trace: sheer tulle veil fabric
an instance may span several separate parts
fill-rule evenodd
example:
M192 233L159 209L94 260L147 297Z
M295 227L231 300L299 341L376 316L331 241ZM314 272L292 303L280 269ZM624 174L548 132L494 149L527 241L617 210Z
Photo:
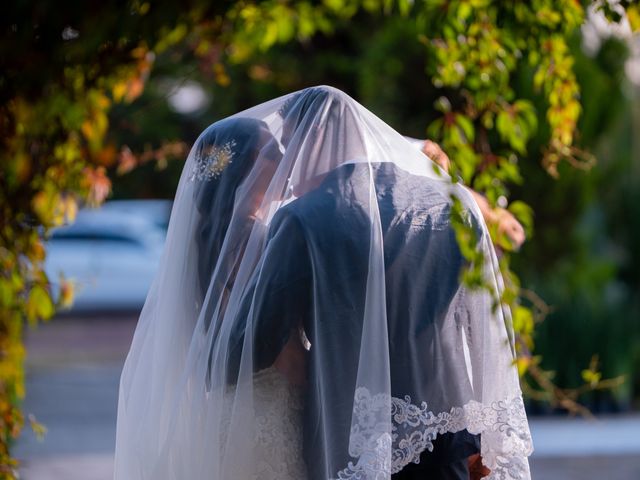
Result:
M471 291L457 281L463 263L448 221L453 193L461 200L469 220L479 234L477 248L484 250L486 280L498 294L503 287L494 250L476 203L466 191L387 124L340 90L322 85L285 95L214 123L201 134L188 155L178 186L160 265L145 302L120 379L114 479L119 480L165 479L218 480L259 479L256 434L263 419L256 391L261 372L274 366L286 381L304 391L304 441L290 456L306 456L308 479L387 479L433 446L438 435L464 430L480 435L483 461L492 471L490 479L528 479L532 445L513 356L511 317L507 308L493 308L493 296L487 291ZM435 266L429 281L414 282L406 264ZM420 211L410 210L412 194L423 198ZM415 320L407 334L400 335L405 316ZM423 245L407 239L434 238ZM405 262L408 251L417 253L413 262ZM393 216L402 203L402 214Z

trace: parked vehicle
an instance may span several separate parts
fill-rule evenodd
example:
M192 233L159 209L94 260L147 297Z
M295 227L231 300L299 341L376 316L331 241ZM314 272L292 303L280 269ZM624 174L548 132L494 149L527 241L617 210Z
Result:
M131 213L141 216L149 220L166 231L168 226L172 206L173 202L171 200L159 199L143 200L111 200L106 202L101 206L101 210L106 211L113 211Z
M166 232L159 220L160 216L149 215L153 209L162 210L156 206L145 210L142 204L130 204L128 209L122 205L80 210L74 224L54 229L47 245L48 252L44 267L54 287L54 296L59 289L55 287L61 273L76 283L75 299L71 311L141 309L158 266L164 243Z

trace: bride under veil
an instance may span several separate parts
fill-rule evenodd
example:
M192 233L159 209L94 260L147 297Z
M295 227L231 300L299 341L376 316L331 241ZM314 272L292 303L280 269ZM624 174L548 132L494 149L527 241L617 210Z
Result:
M503 288L495 253L480 213L469 193L389 126L342 91L321 85L285 95L214 123L202 133L189 154L178 185L160 265L145 302L120 379L114 480L276 480L383 479L442 450L445 437L478 444L491 480L530 479L527 457L533 449L514 360L511 317L506 307L493 308L493 299ZM461 201L484 256L483 275L493 291L469 289L458 280L465 265L449 221L453 194Z

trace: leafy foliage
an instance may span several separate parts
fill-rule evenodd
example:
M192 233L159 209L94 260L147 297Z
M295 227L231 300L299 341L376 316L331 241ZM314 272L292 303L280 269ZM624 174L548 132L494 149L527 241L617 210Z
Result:
M109 193L111 184L105 169L115 161L117 151L108 134L108 113L114 102L131 101L141 93L156 52L174 42L177 22L184 14L170 7L151 9L149 3L131 2L123 12L120 2L105 2L91 5L51 2L14 2L5 8L1 22L3 40L0 44L0 192L0 352L0 478L15 479L17 461L10 456L10 448L25 421L19 407L25 394L23 365L25 350L22 342L23 324L26 320L33 329L39 320L49 320L56 310L72 303L73 284L64 278L60 279L58 292L53 292L51 283L42 269L45 254L44 241L50 228L73 221L79 204L98 205ZM31 415L29 421L37 433L43 429Z
M201 74L213 79L220 87L235 86L234 109L248 101L247 91L266 93L268 81L285 90L305 85L305 79L331 69L339 83L353 73L353 63L344 52L357 41L348 32L359 27L358 37L375 43L376 49L358 45L365 61L357 86L367 104L384 111L385 102L402 97L403 89L388 75L407 78L406 67L391 55L395 38L404 40L404 55L415 59L420 68L410 78L431 113L407 120L407 125L443 144L464 182L485 193L492 204L505 201L513 187L523 183L522 166L530 167L532 139L544 137L542 165L550 175L558 177L564 163L579 167L590 166L592 159L576 146L576 129L583 103L574 71L574 54L570 45L584 19L586 6L593 4L617 22L623 13L605 1L535 0L528 2L501 2L486 0L266 0L262 1L154 3L133 0L124 4L107 0L98 5L75 2L13 2L0 21L4 39L0 44L0 220L0 477L16 478L16 461L9 452L25 421L19 407L24 393L22 324L36 325L73 301L73 283L61 278L59 292L52 292L52 283L41 270L45 255L44 241L50 228L72 220L81 204L97 205L110 193L109 171L125 172L148 160L182 155L184 145L169 143L144 149L139 155L124 147L112 127L124 104L143 98L147 78L158 66L159 55L169 63L196 63ZM509 243L494 230L495 242L506 251L501 263L508 287L501 301L513 306L514 324L520 335L518 368L537 375L538 385L553 390L540 368L541 358L532 355L534 325L545 312L544 305L526 296L509 267ZM507 207L531 230L532 210L518 200ZM603 381L594 363L578 373L590 387L597 388ZM633 27L639 29L640 15L636 2L619 1ZM300 45L314 59L297 72L287 66L299 62ZM279 62L269 54L279 48L284 67L275 75L268 61ZM457 232L463 249L474 237L462 228ZM252 86L246 86L236 73L246 67ZM31 426L41 434L44 428L30 415ZM230 93L219 98L220 105L231 105ZM473 270L467 274L469 283L479 282ZM341 56L321 48L324 42ZM467 249L472 264L480 261Z
M264 2L239 4L227 19L233 25L219 41L231 48L227 63L262 62L266 52L278 44L297 40L304 43L314 31L337 36L363 18L400 17L402 27L414 33L413 43L422 44L428 88L436 95L432 106L440 114L431 120L426 131L429 138L442 144L454 163L454 175L460 175L465 183L484 193L492 205L508 203L510 186L523 184L520 163L531 158L528 146L534 137L544 136L541 164L551 177L558 178L563 163L586 171L594 164L594 157L576 143L578 120L582 111L579 85L574 72L574 53L569 46L585 20L586 8L592 6L619 13L609 17L620 22L626 8L632 21L635 7L627 1L612 9L600 2L582 3L572 0L537 0L530 2L497 2L489 0L360 1L354 0L332 0L315 5L313 16L307 16L310 6L305 2ZM495 300L511 306L518 335L519 368L532 382L530 392L573 410L582 410L574 401L576 394L556 388L550 381L551 374L541 369L539 357L532 355L534 326L548 309L538 299L533 303L523 298L519 280L509 267L511 245L507 238L492 227L494 242L505 251L500 263L507 286L502 298ZM481 261L473 247L474 235L462 219L455 221L458 241L472 267L463 277L471 285L482 287L478 266ZM507 206L532 233L533 210L522 201ZM593 382L596 373L585 382L589 388L599 388L612 382ZM271 15L276 4L287 10L276 17ZM520 72L530 72L529 78L523 78ZM313 25L308 24L310 18L318 19ZM233 49L241 44L240 55Z

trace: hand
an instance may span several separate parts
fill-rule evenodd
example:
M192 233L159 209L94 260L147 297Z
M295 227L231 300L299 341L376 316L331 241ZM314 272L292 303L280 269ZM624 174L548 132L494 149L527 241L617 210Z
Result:
M518 250L527 238L523 227L511 212L503 208L491 208L487 200L479 193L469 189L477 203L487 224L495 224L499 235L507 238L510 243L513 250ZM422 152L424 153L442 168L448 172L451 163L449 157L442 149L440 145L430 140L425 140L423 146Z
M469 189L480 209L484 219L488 226L495 226L497 237L495 244L500 254L503 249L517 251L526 240L526 236L524 228L511 212L503 208L492 208L484 196L470 189ZM508 243L504 241L506 239Z
M491 470L484 466L482 462L482 458L480 454L474 454L468 458L468 462L469 470L470 475L469 476L470 480L479 480L487 476L491 473Z
M523 226L518 221L512 213L505 209L501 208L494 209L495 222L497 225L498 234L506 236L511 243L514 250L518 250L524 242L526 238L526 235Z
M448 156L442 149L439 144L427 139L425 140L423 145L422 152L447 172L449 172L451 162Z

